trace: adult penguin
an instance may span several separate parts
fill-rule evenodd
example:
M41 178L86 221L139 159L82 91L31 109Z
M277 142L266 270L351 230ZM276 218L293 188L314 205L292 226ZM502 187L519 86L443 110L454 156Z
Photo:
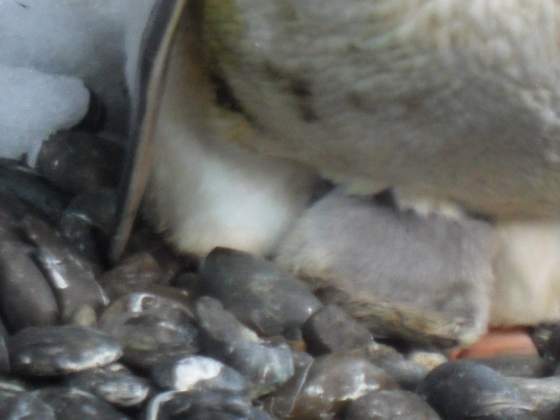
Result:
M137 207L144 196L146 216L179 251L203 256L218 245L270 256L317 287L331 287L345 294L341 302L356 316L372 323L386 308L406 324L403 328L466 345L475 341L491 326L531 325L560 319L560 215L560 82L560 5L554 0L474 0L467 2L456 0L286 0L268 3L252 0L156 1L138 53L139 76L131 86L135 107L130 158L122 188L121 220L112 251L116 257L124 246ZM319 200L313 200L321 178L338 186Z

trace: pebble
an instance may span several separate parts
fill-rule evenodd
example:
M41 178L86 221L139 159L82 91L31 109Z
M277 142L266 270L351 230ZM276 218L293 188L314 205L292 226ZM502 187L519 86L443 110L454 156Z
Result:
M178 255L171 250L160 238L159 246L155 246L151 249L149 251L154 257L158 263L163 273L160 283L166 285L170 285L173 279L185 270L193 270L197 266L197 262L188 256Z
M428 369L424 366L406 358L400 353L390 346L379 343L373 343L347 353L349 354L365 358L371 363L383 369L403 388L409 390L415 390L428 373Z
M36 218L26 216L22 221L22 226L28 238L38 247L36 253L38 262L50 282L59 303L62 320L67 321L71 319L76 310L85 304L97 309L108 304L109 300L101 287L95 278L93 266L75 251L48 225Z
M75 197L64 211L60 221L59 226L62 237L72 244L77 251L88 258L96 260L100 258L100 247L104 245L107 246L115 224L116 214L116 203L117 199L115 190L106 189L98 191L85 193Z
M12 192L0 191L0 225L3 230L8 229L19 229L19 221L24 215L33 211L33 209L28 205L24 203Z
M115 300L129 293L143 291L149 286L159 283L163 277L163 273L161 268L150 252L142 252L129 256L112 269L104 273L98 280L111 300Z
M484 359L476 359L477 363L483 364L495 370L504 376L508 376L532 378L540 378L548 375L552 373L551 365L542 358L537 356L529 355L506 355L502 356Z
M439 419L468 420L555 420L560 418L560 376L549 376L560 362L560 326L551 325L535 329L535 340L543 357L508 357L470 362L447 363L444 355L424 345L453 346L453 334L439 330L441 320L381 301L371 301L377 311L367 324L381 337L401 337L397 348L374 341L370 331L354 319L341 291L324 289L320 293L325 305L311 293L307 285L263 259L236 250L216 249L199 266L196 260L175 255L157 234L148 233L141 225L134 231L126 258L107 271L103 255L114 224L115 193L120 147L90 134L65 132L53 137L40 152L40 169L71 198L33 172L12 161L0 161L0 376L0 414L0 419L102 419L178 420L184 418L202 420L269 420L276 418L311 420L352 420L373 419L434 420ZM114 146L118 152L105 160L98 157ZM428 320L427 329L416 329L416 320ZM22 243L19 226L31 244ZM3 319L14 336L1 328ZM25 383L14 379L18 374L27 379ZM66 326L49 326L60 321Z
M314 361L312 356L304 352L294 352L293 355L295 374L286 383L281 386L273 393L266 397L264 403L267 410L280 418L289 418L294 409L294 407L300 392L307 378L307 375Z
M115 224L117 195L114 189L106 188L92 192L82 193L72 199L70 203L65 210L60 224L63 225L65 220L78 219L82 220L92 227L97 229L107 237L112 233Z
M397 390L381 390L373 392L367 394L350 403L344 411L343 420L370 420L374 419L387 420L393 419L404 420L439 420L440 418L436 412L423 400L417 395L409 391Z
M164 389L170 389L178 391L201 391L205 390L218 391L225 391L235 393L243 394L247 393L249 386L248 382L240 373L233 369L214 359L203 356L194 355L183 357L171 357L153 366L151 370L151 376L156 384Z
M533 404L527 397L504 377L489 367L469 361L459 361L457 362L449 362L439 366L429 373L419 387L419 393L440 415L445 420L481 419L488 420L502 420L506 419L525 420L538 420Z
M180 274L171 281L171 285L178 288L189 291L192 294L200 298L201 292L201 281L200 276L196 273L190 272L186 272Z
M164 311L167 309L173 309L184 313L185 316L194 320L194 315L191 306L191 301L188 295L181 290L162 286L153 290L134 292L129 293L112 302L112 304L104 310L101 320L102 325L116 319L128 313L140 313L150 311Z
M121 170L123 155L122 147L117 143L86 132L70 131L59 131L43 143L37 158L36 166L39 173L63 191L73 194L95 191L104 188L110 188L117 185Z
M5 336L0 335L0 374L8 374L10 371L10 365L9 352L7 344L7 337Z
M48 387L32 392L32 395L37 397L49 406L54 411L56 419L97 420L128 420L128 417L119 412L110 405L93 395L78 389L65 387Z
M8 331L5 325L5 322L0 317L0 336L5 337L9 336L8 335Z
M110 305L100 318L100 324L102 329L118 339L124 350L124 361L136 367L147 369L170 356L178 354L182 355L198 353L199 347L199 332L193 321L190 309L179 302L153 293L139 292L124 296Z
M560 416L560 376L552 376L544 378L526 378L514 377L508 379L514 386L527 396L535 408L540 420L557 420Z
M224 248L217 248L208 255L202 265L200 270L202 281L203 291L221 301L225 308L231 312L242 322L260 334L266 336L280 335L288 327L300 326L315 312L320 308L321 304L305 284L288 273L281 270L273 263L253 256L247 253Z
M71 326L48 326L46 327L30 327L20 331L9 339L8 344L12 369L19 374L29 376L50 376L61 375L85 370L109 364L119 359L122 354L122 349L114 339L100 331L85 327Z
M287 381L294 373L294 367L292 353L288 345L284 343L276 344L262 340L252 331L237 320L234 315L224 309L220 302L210 297L202 297L195 303L195 312L202 335L204 349L207 355L214 357L237 370L248 379L252 386L252 395L259 396L268 393Z
M23 419L44 420L57 420L56 414L53 408L43 401L36 393L30 392L23 392L9 401L5 406L0 407L0 415L3 420L19 420Z
M17 331L25 327L51 325L57 322L59 318L59 308L52 290L48 282L39 270L22 243L8 241L0 243L0 311L3 319L11 331Z
M282 388L281 392L277 392L266 401L266 406L272 414L282 418L318 420L334 419L349 402L357 399L371 392L386 389L399 388L395 381L381 369L369 363L366 359L354 356L341 354L331 354L317 358L314 362L298 370L299 379L291 381L291 386Z
M256 417L254 412L247 397L227 392L211 391L202 392L200 391L188 392L168 391L159 394L154 397L147 406L145 420L183 419L204 420L256 420L263 417Z
M448 361L448 357L438 351L414 350L407 355L407 359L414 363L424 367L429 371L444 363Z
M0 376L0 418L4 419L7 417L12 405L18 396L26 392L28 388L24 383L19 380L7 377L8 376Z
M89 305L82 305L73 313L72 317L69 322L69 324L87 327L97 327L97 314L94 308Z
M18 379L11 378L5 375L0 375L0 401L2 401L20 394L27 391L28 387L25 383Z
M558 365L560 361L560 324L545 324L536 327L532 333L532 339L537 349L539 354L545 361L551 365L554 371L554 366Z
M58 222L69 201L69 197L65 194L55 188L41 177L31 170L18 164L14 161L7 162L4 160L0 162L0 192L7 194L14 195L24 203L30 206L53 222Z
M169 285L174 278L186 270L192 271L197 269L199 264L198 260L187 255L179 255L170 248L164 240L162 236L157 234L143 226L139 226L131 235L124 258L137 253L148 252L153 255L161 268L164 276L161 280L161 284Z
M343 351L361 347L373 342L373 337L367 328L360 324L338 306L334 305L325 305L312 315L305 323L302 328L303 335L306 342L308 351L315 355L320 355L338 351Z
M134 374L122 364L115 363L109 365L76 373L69 376L66 380L66 384L70 387L81 389L92 394L117 407L136 407L142 404L148 397L151 390L151 386L148 380Z
M289 328L284 331L282 337L286 342L294 351L305 352L307 351L307 345L303 337L303 333L300 328L296 327L292 327L294 328Z

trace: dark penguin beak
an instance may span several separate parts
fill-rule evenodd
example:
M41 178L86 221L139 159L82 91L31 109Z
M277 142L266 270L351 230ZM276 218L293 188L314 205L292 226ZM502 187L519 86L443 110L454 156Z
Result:
M151 172L155 129L158 118L161 98L163 93L169 55L178 25L186 8L187 0L157 0L150 13L139 43L135 69L135 73L129 83L131 106L131 116L129 128L129 136L125 164L119 187L116 224L109 255L112 261L118 260L125 249Z

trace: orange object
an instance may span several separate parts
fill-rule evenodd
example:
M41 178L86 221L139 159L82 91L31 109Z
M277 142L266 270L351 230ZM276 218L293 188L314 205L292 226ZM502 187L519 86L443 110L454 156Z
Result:
M533 342L528 333L527 328L520 327L518 328L494 328L469 347L455 349L450 352L449 356L451 360L468 358L472 359L483 358L488 358L507 355L537 355L537 350Z

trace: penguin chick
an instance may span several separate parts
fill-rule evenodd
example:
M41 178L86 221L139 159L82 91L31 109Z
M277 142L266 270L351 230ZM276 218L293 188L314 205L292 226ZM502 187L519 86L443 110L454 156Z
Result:
M439 326L456 325L458 330L442 329L450 337L456 337L461 344L470 344L484 332L487 326L506 327L557 321L560 317L560 224L556 222L511 222L493 223L477 220L452 212L452 217L426 213L423 201L420 212L382 206L372 200L347 196L336 190L310 207L278 247L275 259L283 267L308 280L315 288L332 287L344 291L349 298L341 303L367 324L377 313L376 303L380 300L413 311L421 318L435 312L441 316ZM427 334L426 327L417 320L410 325L420 329L419 334Z
M495 232L496 252L492 259L494 279L492 288L490 326L503 327L526 325L558 321L560 317L560 221L552 219L542 220L503 220L491 223ZM399 211L412 211L424 218L437 214L453 220L464 220L470 216L460 207L451 203L409 196L399 191L393 193L394 203Z
M411 211L402 212L367 199L350 197L337 190L327 195L309 208L278 247L275 259L278 264L304 278L317 289L328 287L343 291L350 299L342 304L354 315L368 324L377 309L374 305L377 301L388 302L408 313L413 312L421 319L411 320L409 327L423 329L417 333L427 333L422 319L433 314L441 318L441 322L435 325L440 333L463 343L470 343L485 331L488 323L494 279L492 265L496 237L493 227L486 222L466 218L455 220L436 215L423 216Z

